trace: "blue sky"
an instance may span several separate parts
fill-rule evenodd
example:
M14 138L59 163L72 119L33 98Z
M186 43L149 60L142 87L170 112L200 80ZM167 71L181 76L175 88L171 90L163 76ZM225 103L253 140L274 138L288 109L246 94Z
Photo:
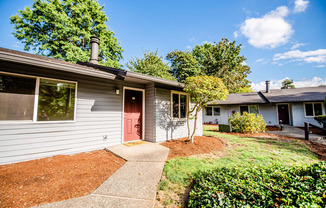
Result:
M158 53L163 56L175 49L190 50L197 44L202 44L206 42L217 42L226 37L231 41L236 40L237 44L242 44L242 54L247 58L246 63L253 70L248 79L253 82L252 86L255 90L264 89L264 80L271 80L271 88L279 88L283 79L287 77L293 79L297 87L316 86L326 83L326 0L265 0L199 1L184 0L146 1L134 1L130 0L112 1L99 0L100 5L105 5L104 9L109 19L107 25L114 32L124 51L122 64L135 57L142 57L144 49L154 51L158 48ZM13 26L9 22L9 17L17 13L19 9L32 5L32 0L0 0L1 11L0 16L1 23L0 28L0 46L16 50L23 50L23 45L12 36Z

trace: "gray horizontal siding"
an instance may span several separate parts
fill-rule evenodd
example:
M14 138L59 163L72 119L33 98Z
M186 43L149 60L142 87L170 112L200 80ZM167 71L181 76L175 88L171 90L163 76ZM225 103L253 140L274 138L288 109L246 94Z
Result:
M76 118L76 122L59 122L51 123L15 122L1 123L0 128L0 164L5 164L41 158L61 154L70 154L102 149L108 146L119 144L121 143L122 94L116 95L113 90L114 87L123 87L120 83L107 80L101 80L95 81L82 77L75 77L72 79L78 81ZM106 141L102 140L104 135L109 136ZM64 80L70 80L69 78L63 77Z
M188 136L188 130L186 121L182 120L175 120L171 118L171 90L160 88L156 88L155 91L155 119L155 132L156 142L161 142L166 141L172 139L176 139L186 137ZM196 135L202 136L202 115L200 111L198 115ZM190 125L192 131L194 124L194 120L191 120ZM194 105L191 102L190 107L192 109Z
M154 85L153 83L146 86L145 97L145 140L155 142L154 128L155 126L154 119L155 111L154 100L155 96Z

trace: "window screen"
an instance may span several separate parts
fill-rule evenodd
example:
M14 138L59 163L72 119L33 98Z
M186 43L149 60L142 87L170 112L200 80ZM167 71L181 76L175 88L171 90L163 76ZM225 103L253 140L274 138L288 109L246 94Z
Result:
M187 102L187 96L182 94L180 94L180 118L186 118L186 114L187 108L186 110L187 106L186 104Z
M40 79L39 96L38 106L37 121L59 121L74 120L75 95L76 85L75 83L71 83L62 81L57 81L44 79Z
M214 114L214 116L220 116L220 107L215 107L213 108Z
M206 115L208 116L212 116L212 107L206 107Z
M322 115L322 104L320 103L315 103L314 106L314 114L315 112L314 116Z
M32 120L33 118L34 100L35 96L35 92L36 78L29 78L17 76L8 75L0 74L0 120Z
M258 105L250 105L250 113L257 114L259 114Z

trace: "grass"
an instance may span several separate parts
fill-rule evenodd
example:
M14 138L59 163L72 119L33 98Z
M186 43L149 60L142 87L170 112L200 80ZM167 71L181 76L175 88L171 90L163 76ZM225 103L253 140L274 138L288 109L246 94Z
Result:
M204 126L204 136L212 136L226 139L228 144L224 151L225 151L226 156L218 158L210 157L203 158L189 157L181 157L168 160L164 170L164 182L160 182L160 190L164 191L166 201L171 205L171 197L176 195L181 196L186 191L186 187L190 185L191 175L200 170L210 169L213 167L245 166L249 164L264 165L269 165L273 163L277 163L290 166L295 165L311 164L317 162L318 162L318 157L313 153L309 149L304 143L299 140L288 140L280 141L274 138L245 138L233 135L220 133L215 131L216 127L212 127ZM175 199L174 205L178 206L182 205L181 202Z

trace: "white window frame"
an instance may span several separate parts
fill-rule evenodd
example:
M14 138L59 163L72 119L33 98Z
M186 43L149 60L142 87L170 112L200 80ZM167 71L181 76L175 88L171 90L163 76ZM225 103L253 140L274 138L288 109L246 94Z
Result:
M0 74L4 74L9 75L21 77L31 78L35 78L36 82L35 87L34 102L33 115L33 119L31 120L4 120L0 121L1 124L12 123L67 123L76 122L77 102L77 96L78 82L52 78L43 77L39 76L35 76L22 74L6 72L0 71ZM72 83L76 84L75 91L75 95L74 112L74 116L73 120L49 121L37 121L37 120L39 93L40 79L42 79L65 82Z
M248 108L248 113L250 114L251 113L250 108L250 106L254 106L252 105L240 105L239 108L239 112L241 115L241 106L247 106ZM255 105L258 106L258 114L256 115L260 115L260 112L259 105Z
M205 106L205 116L221 116L219 115L215 115L214 108L219 108L220 110L220 115L221 113L221 107L219 106L207 106L206 108ZM212 110L212 115L207 115L207 109L206 111L207 108L211 108Z
M221 114L221 107L219 106L213 106L212 113L213 116L220 116ZM215 115L214 107L215 108L219 108L220 110L220 115Z
M187 118L187 117L189 110L189 94L184 92L177 91L171 90L171 96L170 94L171 100L171 116L173 120L186 120ZM179 111L178 118L173 116L173 94L178 94L179 101L179 105L178 109ZM180 118L181 113L180 102L180 95L186 95L186 117L184 118Z
M305 102L304 104L303 102L304 112L305 117L310 118L314 117L315 115L314 103L315 104L321 104L322 111L322 115L325 115L324 109L324 105L323 102ZM312 116L307 116L306 113L306 104L312 104L313 114Z
M212 106L209 106L205 107L205 116L213 116L214 115L213 111L213 107ZM212 110L212 115L208 115L207 112L207 108L211 108Z

